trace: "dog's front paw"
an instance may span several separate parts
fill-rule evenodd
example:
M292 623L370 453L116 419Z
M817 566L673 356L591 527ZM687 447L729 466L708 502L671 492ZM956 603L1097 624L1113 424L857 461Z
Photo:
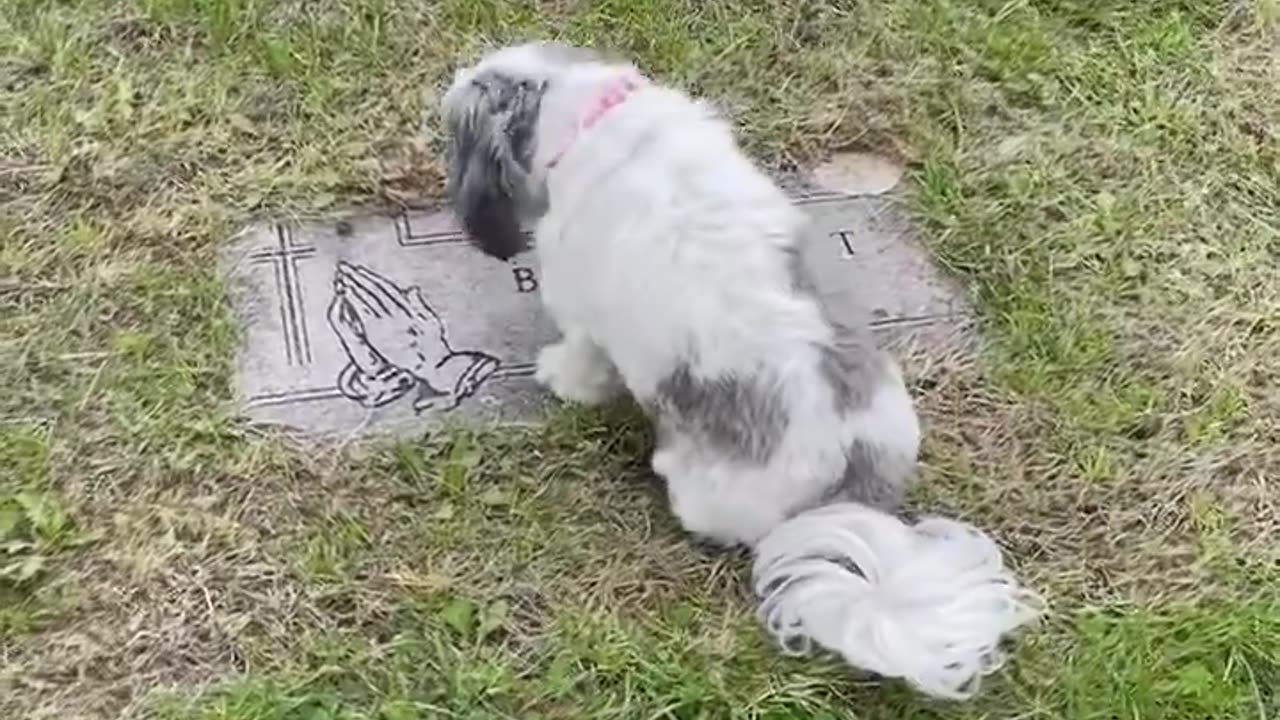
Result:
M578 347L562 342L544 347L539 353L535 377L537 381L551 390L562 401L591 405L606 402L616 394L618 382L613 370L604 359L593 353L579 351Z
M557 379L561 372L560 368L563 363L563 357L565 349L564 342L544 346L537 356L535 379L544 386L554 390L557 383Z

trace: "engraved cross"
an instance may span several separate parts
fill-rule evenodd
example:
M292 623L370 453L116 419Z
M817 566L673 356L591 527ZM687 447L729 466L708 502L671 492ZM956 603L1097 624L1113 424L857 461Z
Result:
M270 265L274 274L286 359L288 365L309 365L313 360L304 306L304 298L298 274L298 261L315 256L315 249L312 245L298 244L294 239L291 230L279 223L276 227L276 246L249 255L250 263L257 265Z

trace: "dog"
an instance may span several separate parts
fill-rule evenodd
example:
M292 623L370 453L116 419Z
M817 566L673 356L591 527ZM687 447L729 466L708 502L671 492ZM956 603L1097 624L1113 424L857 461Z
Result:
M1039 599L1015 581L990 537L961 522L929 517L911 525L896 517L916 464L922 432L899 365L878 347L867 323L836 322L803 270L796 245L805 219L776 183L746 157L727 122L706 103L646 78L636 66L581 48L533 42L498 50L456 73L440 104L448 141L447 194L467 234L481 251L503 260L529 246L521 227L532 225L543 303L563 336L537 357L536 378L564 401L596 405L629 392L655 422L652 468L665 482L671 509L691 535L725 546L745 545L753 551L752 586L760 600L759 617L784 651L804 655L816 646L836 652L855 668L906 681L927 695L965 699L1003 662L1002 639L1039 614Z

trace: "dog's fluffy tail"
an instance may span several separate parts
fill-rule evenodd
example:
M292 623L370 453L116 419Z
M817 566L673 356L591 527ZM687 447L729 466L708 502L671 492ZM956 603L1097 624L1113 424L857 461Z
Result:
M1036 595L1020 587L1004 566L999 548L986 534L960 522L930 518L913 525L860 504L840 503L803 512L778 526L756 544L753 577L754 590L761 601L759 616L784 649L792 654L807 654L814 643L840 654L850 665L888 677L901 677L927 694L960 700L973 695L981 678L998 669L1004 660L999 645L1003 636L1040 614L1043 604Z

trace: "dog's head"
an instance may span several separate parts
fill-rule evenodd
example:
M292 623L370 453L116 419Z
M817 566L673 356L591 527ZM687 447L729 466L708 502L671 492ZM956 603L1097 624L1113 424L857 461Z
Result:
M592 61L596 57L589 51L560 45L530 44L506 48L491 54L475 65L458 71L441 104L448 137L448 195L470 238L485 253L505 260L528 247L519 220L540 214L546 209L543 173L533 165L538 143L538 124L545 94L571 66Z

